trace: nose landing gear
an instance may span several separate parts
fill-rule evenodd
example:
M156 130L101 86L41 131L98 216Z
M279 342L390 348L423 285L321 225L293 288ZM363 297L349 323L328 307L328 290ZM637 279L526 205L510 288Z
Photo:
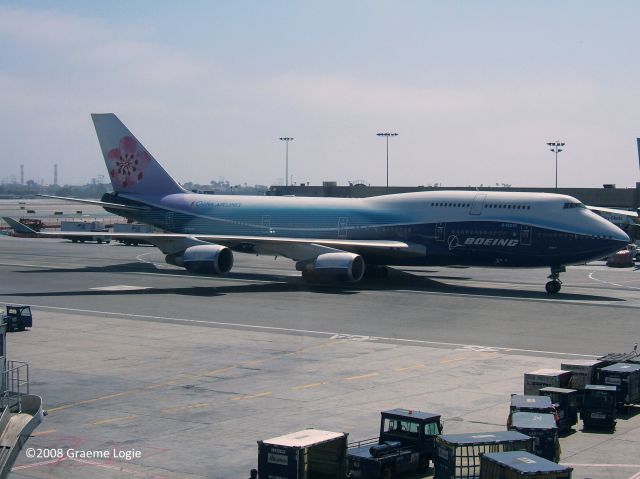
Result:
M566 272L566 268L563 266L558 267L551 267L551 273L548 277L551 281L547 282L545 286L546 292L549 294L555 294L559 292L561 288L562 283L559 278L561 272Z

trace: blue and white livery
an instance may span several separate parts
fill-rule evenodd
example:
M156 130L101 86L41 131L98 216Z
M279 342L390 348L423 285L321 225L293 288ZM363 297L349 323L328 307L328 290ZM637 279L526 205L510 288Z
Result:
M546 288L550 294L560 291L559 274L565 266L604 257L624 247L630 239L623 231L594 213L573 197L557 194L456 191L421 192L357 199L204 195L187 192L172 178L114 114L93 114L92 118L114 190L99 202L107 211L164 229L167 233L126 235L149 241L161 249L169 263L185 267L188 271L212 274L226 273L233 267L233 252L281 255L293 260L305 279L312 281L340 280L359 281L366 272L381 272L384 265L456 265L512 267L551 267L551 273Z

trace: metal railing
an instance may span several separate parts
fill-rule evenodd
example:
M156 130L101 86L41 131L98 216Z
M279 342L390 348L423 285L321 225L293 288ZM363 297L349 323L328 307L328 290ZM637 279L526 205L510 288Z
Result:
M14 408L17 406L19 412L21 409L21 402L22 396L29 394L29 367L28 363L20 361L6 360L6 369L3 374L1 387L2 387L0 399L3 407Z

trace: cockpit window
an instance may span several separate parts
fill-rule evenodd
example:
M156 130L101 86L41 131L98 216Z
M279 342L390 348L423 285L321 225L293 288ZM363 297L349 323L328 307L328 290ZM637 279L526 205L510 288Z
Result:
M580 203L581 202L576 203L566 202L568 203L564 203L563 209L580 208L586 208L584 204Z

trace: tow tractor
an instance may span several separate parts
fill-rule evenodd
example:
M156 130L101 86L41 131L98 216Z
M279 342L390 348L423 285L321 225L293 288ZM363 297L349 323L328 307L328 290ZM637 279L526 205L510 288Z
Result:
M7 331L11 332L16 331L23 331L27 328L32 328L32 317L30 307L25 305L6 305L5 321L7 325Z
M412 410L402 409L395 409L381 412L380 432L378 437L355 442L349 445L348 454L348 467L352 478L377 478L388 479L404 472L419 470L427 470L435 454L435 439L437 435L441 434L443 429L440 415Z

